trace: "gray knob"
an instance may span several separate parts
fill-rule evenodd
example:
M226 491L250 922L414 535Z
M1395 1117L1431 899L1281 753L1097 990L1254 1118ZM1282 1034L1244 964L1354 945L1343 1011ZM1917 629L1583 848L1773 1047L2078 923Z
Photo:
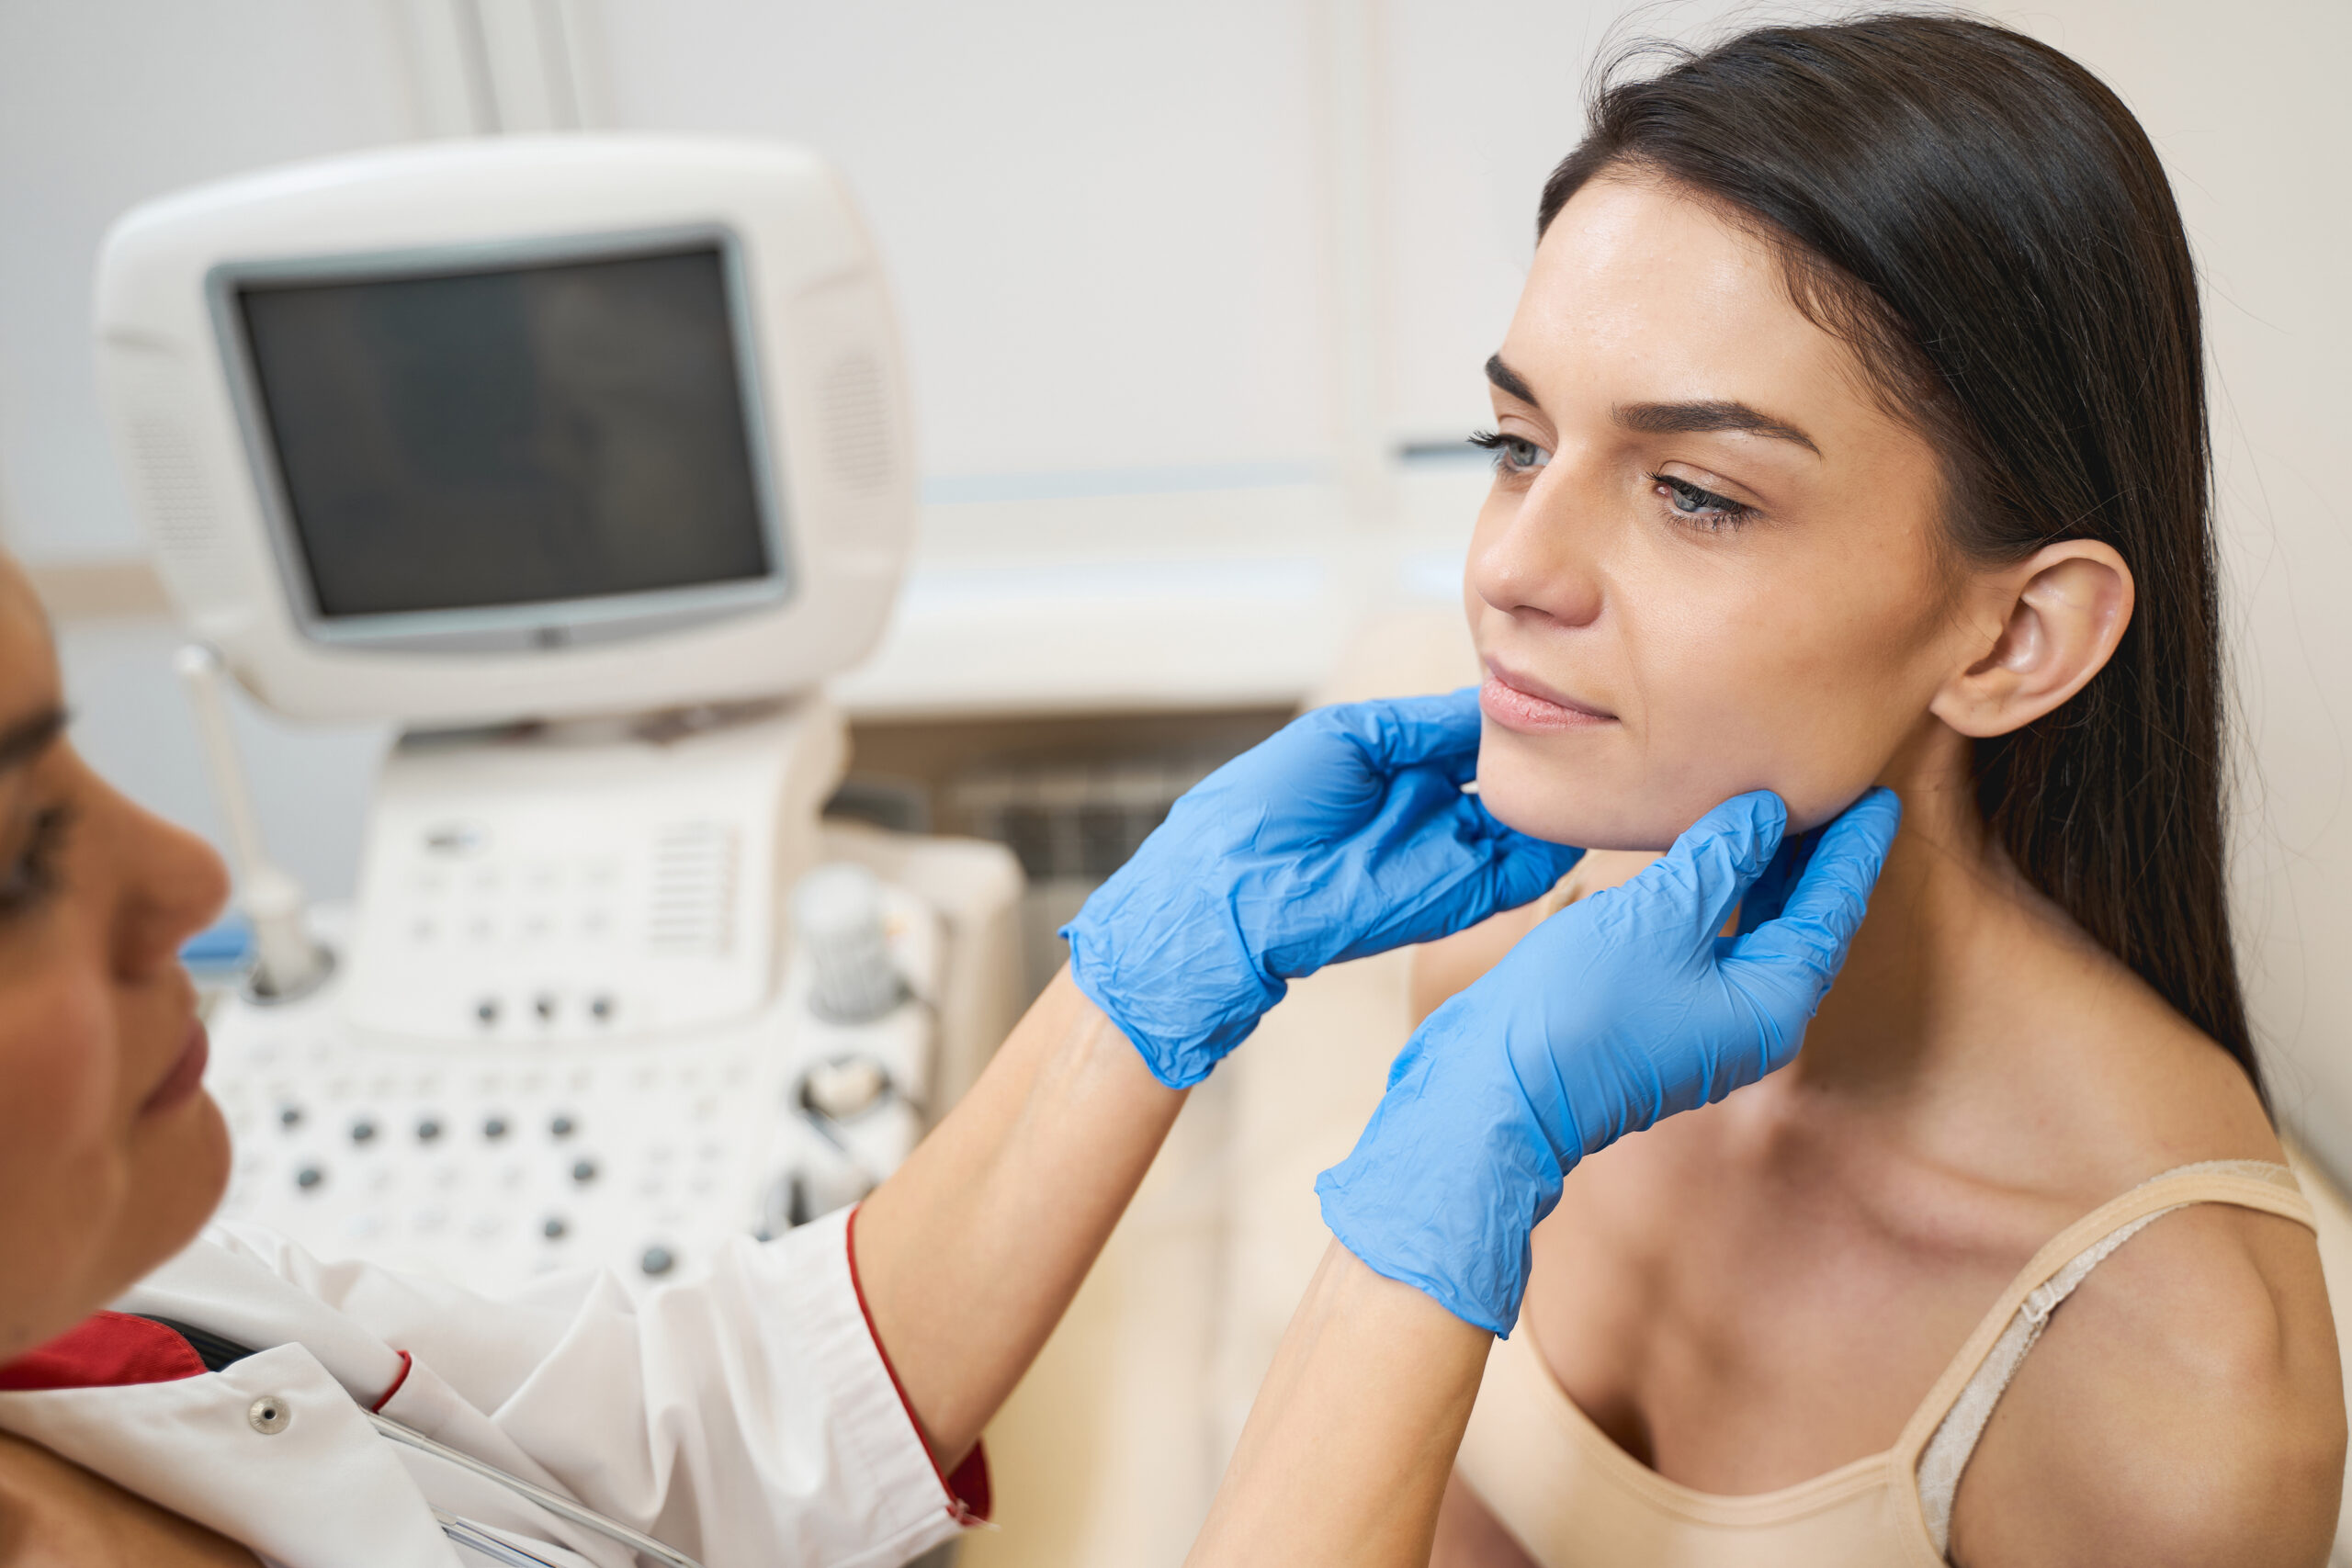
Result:
M853 1024L869 1021L890 1012L905 996L904 984L888 957L880 884L871 872L854 863L836 861L806 874L795 889L792 901L795 936L810 958L812 969L811 1007L818 1016L832 1023Z
M805 1106L834 1121L849 1121L873 1106L890 1088L888 1074L877 1064L861 1057L851 1056L817 1066L810 1070L804 1081L803 1099Z

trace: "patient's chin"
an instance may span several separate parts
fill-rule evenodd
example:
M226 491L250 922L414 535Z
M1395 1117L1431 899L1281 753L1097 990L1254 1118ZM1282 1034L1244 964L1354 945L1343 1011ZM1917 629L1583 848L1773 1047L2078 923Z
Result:
M1731 776L1660 777L1648 773L1630 783L1589 774L1586 770L1536 765L1491 746L1482 750L1478 782L1485 809L1504 825L1533 838L1588 850L1662 852L1705 814L1723 802L1757 788L1772 788L1787 807L1790 832L1808 831L1825 825L1858 798L1871 782L1871 774L1856 768L1838 777L1800 776L1793 784Z
M1627 798L1633 793L1567 781L1553 771L1539 772L1500 761L1483 755L1479 776L1480 797L1487 812L1506 826L1540 840L1593 850L1664 851L1690 819L1676 820L1671 805L1661 810L1658 802Z

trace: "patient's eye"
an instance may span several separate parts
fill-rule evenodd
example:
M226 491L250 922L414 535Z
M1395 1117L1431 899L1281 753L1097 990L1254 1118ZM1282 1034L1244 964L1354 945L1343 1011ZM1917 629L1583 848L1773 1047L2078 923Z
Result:
M1649 476L1659 496L1667 501L1675 517L1711 531L1737 525L1750 515L1752 508L1672 476L1654 472Z
M1497 471L1507 474L1522 474L1531 473L1547 465L1551 458L1550 452L1527 439L1493 431L1481 431L1473 434L1468 439L1470 444L1492 452Z

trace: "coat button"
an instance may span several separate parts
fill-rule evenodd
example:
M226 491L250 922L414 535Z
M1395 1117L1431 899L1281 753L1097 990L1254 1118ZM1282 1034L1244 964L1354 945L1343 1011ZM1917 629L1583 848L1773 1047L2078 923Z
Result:
M266 1395L253 1402L247 1412L248 1424L257 1432L266 1435L274 1435L284 1430L290 1422L290 1410L287 1403L277 1396Z

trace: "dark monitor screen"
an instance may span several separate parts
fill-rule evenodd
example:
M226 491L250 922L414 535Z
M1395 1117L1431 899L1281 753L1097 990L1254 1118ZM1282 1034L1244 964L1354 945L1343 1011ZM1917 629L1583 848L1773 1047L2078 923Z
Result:
M503 606L670 590L768 577L773 569L749 435L723 258L714 242L665 252L429 276L240 285L236 294L253 370L317 614L327 618Z

